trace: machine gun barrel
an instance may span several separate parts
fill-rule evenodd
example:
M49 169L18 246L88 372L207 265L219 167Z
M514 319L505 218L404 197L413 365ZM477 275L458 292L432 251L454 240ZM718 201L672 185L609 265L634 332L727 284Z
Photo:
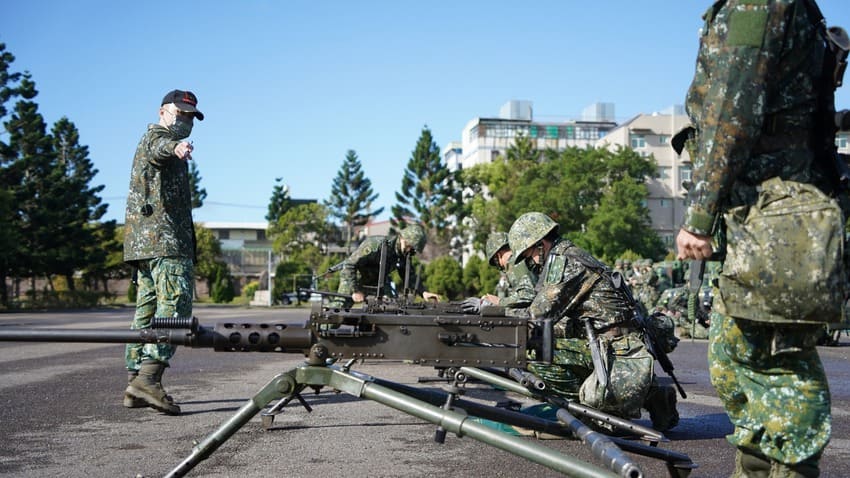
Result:
M31 342L106 343L164 343L195 348L211 348L217 351L268 352L292 353L297 352L306 354L315 341L312 332L306 327L287 324L251 323L220 323L212 327L198 326L194 329L170 328L150 328L134 330L77 329L61 330L31 329L0 328L0 341Z

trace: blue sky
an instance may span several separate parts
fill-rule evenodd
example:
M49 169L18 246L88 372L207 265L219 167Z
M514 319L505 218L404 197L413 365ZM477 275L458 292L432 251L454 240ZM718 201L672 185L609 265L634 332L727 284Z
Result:
M0 18L0 40L16 58L12 70L31 72L39 92L36 101L49 126L64 115L76 124L98 172L92 185L106 185L101 197L110 205L105 219L123 219L132 155L146 124L157 121L158 106L165 92L176 88L193 90L207 119L194 125L194 157L208 195L203 207L194 211L196 221L263 221L277 176L290 185L292 197L325 200L348 149L355 149L387 217L407 163L424 126L429 126L442 152L449 141L459 140L462 128L473 117L496 117L502 104L511 99L531 100L536 119L578 119L583 108L597 101L615 103L617 122L682 103L693 73L702 13L712 2L691 0L501 1L187 1L4 1ZM820 0L820 6L831 25L850 27L850 1ZM846 85L837 96L838 107L850 107Z

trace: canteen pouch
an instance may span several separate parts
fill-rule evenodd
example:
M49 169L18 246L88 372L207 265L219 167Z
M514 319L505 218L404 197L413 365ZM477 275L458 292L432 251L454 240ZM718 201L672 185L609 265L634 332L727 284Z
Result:
M838 203L810 184L772 178L761 183L756 205L733 208L724 215L727 231L727 254L719 280L720 299L719 312L733 317L772 323L805 323L820 324L841 321L843 316L844 288L845 281L843 257L844 239L844 221Z

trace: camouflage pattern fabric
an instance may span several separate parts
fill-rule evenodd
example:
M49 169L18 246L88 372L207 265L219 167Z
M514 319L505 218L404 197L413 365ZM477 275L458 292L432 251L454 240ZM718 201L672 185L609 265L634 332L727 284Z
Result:
M536 295L535 286L537 279L524 262L520 262L515 264L509 262L505 272L509 287L507 297L500 299L499 305L509 308L524 308L529 306Z
M510 287L506 275L502 273L499 281L496 285L494 291L494 295L500 299L500 301L508 297L510 291Z
M826 376L815 346L822 329L817 325L780 326L733 318L713 312L711 320L709 350L710 378L735 428L734 432L726 438L733 445L762 454L773 460L791 465L818 459L829 440L831 430L830 397Z
M527 311L539 318L548 317L557 318L554 364L544 369L537 367L543 378L552 388L569 397L578 396L582 403L625 418L640 417L640 411L652 382L654 361L645 349L640 334L635 331L611 337L603 332L611 327L630 328L635 305L619 290L615 289L609 280L590 269L589 264L599 271L608 271L603 264L565 238L560 238L552 245L541 273L538 292ZM599 331L600 347L609 375L609 386L607 391L601 389L591 361L589 346L581 324L583 320L589 320L594 329ZM577 302L571 300L579 295L583 295Z
M149 328L153 317L192 317L192 301L194 286L194 268L192 259L177 257L164 257L138 262L136 309L131 329L135 330ZM143 360L155 360L167 364L177 347L167 344L127 344L125 348L125 358L127 370L138 371Z
M380 271L381 249L382 245L386 240L387 250L384 281L382 295L390 297L397 297L397 291L393 288L390 274L393 270L397 270L402 279L405 277L405 257L399 249L398 238L393 236L371 236L366 238L350 256L343 261L338 289L338 293L349 295L359 291L367 295L375 295ZM416 280L415 275L411 274L411 287L415 286ZM420 283L418 293L425 289Z
M686 108L697 133L687 144L694 166L683 228L692 233L703 235L721 233L720 216L734 207L756 205L759 185L771 177L811 184L814 153L808 145L814 129L818 81L826 48L806 7L800 0L731 0L715 2L705 14L694 78L686 98ZM713 383L735 427L729 442L754 450L776 461L792 464L811 458L815 462L830 438L828 386L815 348L806 346L799 352L770 353L774 327L715 314L711 315L709 365ZM803 327L784 329L783 341L804 345L811 334Z
M194 258L195 252L194 229L191 211L191 193L187 163L173 155L174 148L179 142L170 130L159 125L151 124L138 144L133 162L125 216L124 237L124 260L128 262L159 257L179 257Z

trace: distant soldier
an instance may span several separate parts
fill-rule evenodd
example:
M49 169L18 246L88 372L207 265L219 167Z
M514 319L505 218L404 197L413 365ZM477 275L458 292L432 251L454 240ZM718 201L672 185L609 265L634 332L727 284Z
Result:
M632 279L632 289L635 297L643 308L644 315L647 315L654 307L659 295L656 289L658 279L652 269L652 261L649 259L642 259L634 262L635 274Z
M676 409L676 394L672 387L658 387L653 370L654 360L645 347L643 337L645 332L635 320L637 306L623 283L618 283L618 276L588 253L558 234L559 225L543 213L533 212L521 215L513 224L509 233L510 248L517 253L514 263L525 262L533 272L539 272L538 292L528 309L521 310L529 316L556 320L553 365L529 364L529 370L541 377L553 391L568 397L576 398L584 404L627 419L640 417L641 407L648 409L654 428L663 431L676 426L679 418Z
M634 270L632 266L632 261L629 259L623 259L623 275L627 281L630 285L632 280L634 276Z
M670 276L667 271L666 266L660 265L654 268L655 275L657 279L655 286L655 289L659 298L662 293L668 289L673 287L673 283Z
M615 260L615 264L613 270L615 272L619 272L624 278L625 276L624 262L622 258L619 258Z
M339 264L340 278L338 293L352 296L351 300L344 304L337 302L333 304L340 306L363 302L366 295L377 295L379 286L381 296L392 297L399 296L390 275L393 270L397 271L402 278L412 277L409 260L411 256L422 251L426 242L425 230L418 224L410 224L396 235L367 237L349 257ZM436 294L424 291L422 284L408 284L426 299L437 298ZM382 272L382 255L384 260ZM379 284L381 276L384 281ZM413 277L413 282L419 282Z
M512 253L508 243L508 235L504 232L493 232L488 237L485 250L489 264L497 268L502 272L507 284L507 295L503 297L488 294L481 298L469 298L464 301L462 307L465 313L478 313L482 303L486 303L503 306L507 308L523 308L528 306L534 298L536 278L528 269L524 263L515 264L511 261Z

